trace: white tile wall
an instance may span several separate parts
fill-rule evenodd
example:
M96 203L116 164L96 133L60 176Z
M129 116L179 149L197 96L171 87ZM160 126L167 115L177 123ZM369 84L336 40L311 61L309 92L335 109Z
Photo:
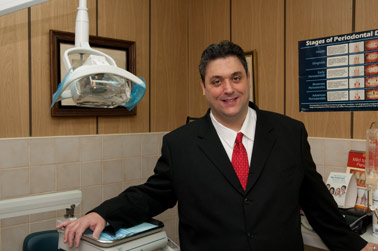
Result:
M24 139L3 139L5 140L0 140L0 169L6 168L19 167L28 166L29 164L29 141Z
M32 138L0 139L0 199L76 189L82 190L83 194L82 204L76 210L78 217L103 201L117 195L129 186L141 184L153 173L153 169L160 154L161 142L164 133L148 133L146 134L130 134ZM345 171L348 154L349 150L365 150L365 140L309 138L312 155L318 171L325 181L331 171ZM24 237L31 232L53 229L57 218L61 218L65 210L58 211L0 220L0 251L21 250ZM178 223L176 207L167 211L156 218L164 221L168 235L176 242L178 242L178 234L177 229Z
M102 162L100 161L94 161L92 162L82 162L81 165L81 187L94 186L98 186L102 185Z
M94 161L101 160L103 159L103 155L102 146L103 146L102 141L103 137L101 136L87 136L85 137L80 137L80 143L81 161Z
M33 166L29 168L30 174L30 190L31 194L35 194L49 192L55 191L55 171L56 167L53 165L47 165L43 166Z
M324 181L326 181L328 177L330 172L345 172L348 158L348 154L350 150L363 151L365 150L365 140L357 139L359 140L343 139L323 138L309 137L309 144L310 142L312 156L317 167L317 171L322 175Z
M117 195L129 186L141 184L151 174L160 152L161 142L164 133L149 133L143 134L92 135L86 136L53 137L0 139L0 199L3 199L68 190L79 189L83 192L82 202L76 210L76 215L80 216L92 209L103 201ZM22 242L26 235L33 232L51 229L55 228L56 219L64 216L64 210L50 212L0 220L0 251L17 251L22 250ZM159 216L169 230L170 237L177 241L178 237L177 228L177 216L175 212Z

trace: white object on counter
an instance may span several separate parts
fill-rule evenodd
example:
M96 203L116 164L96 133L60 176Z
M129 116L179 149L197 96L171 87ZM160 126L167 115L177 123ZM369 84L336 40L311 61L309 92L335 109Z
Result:
M328 248L316 233L307 229L302 226L302 231L303 241L305 245L314 247L326 250L330 250ZM378 237L372 233L372 225L368 226L366 231L361 237L368 242L378 244Z
M129 241L125 243L122 243L118 245L110 247L101 247L89 242L82 239L78 248L72 247L74 248L69 248L67 243L63 243L64 235L64 231L59 230L59 237L58 248L68 251L109 251L130 250L141 251L139 250L148 251L160 250L167 251L175 251L175 249L165 249L167 247L168 241L165 231L160 231L140 238ZM178 251L181 249L176 249Z
M375 190L373 193L373 204L370 208L372 212L372 226L373 234L378 237L378 183Z

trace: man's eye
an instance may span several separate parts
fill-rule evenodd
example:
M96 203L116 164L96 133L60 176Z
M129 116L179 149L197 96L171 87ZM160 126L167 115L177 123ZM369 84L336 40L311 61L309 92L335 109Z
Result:
M218 86L222 83L221 80L217 79L215 80L213 80L212 83L214 86Z
M234 82L239 82L241 79L241 77L239 76L235 76L233 79Z

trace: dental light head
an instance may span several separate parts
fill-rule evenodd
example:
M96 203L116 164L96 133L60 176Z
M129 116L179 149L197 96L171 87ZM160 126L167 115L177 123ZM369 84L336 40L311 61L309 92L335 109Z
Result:
M113 108L119 106L123 106L130 110L132 110L144 95L146 87L144 80L125 70L118 67L115 61L108 55L100 51L90 48L88 41L89 37L88 31L89 29L88 14L86 6L86 0L80 0L76 22L75 43L75 47L65 51L63 58L64 65L68 71L63 81L59 84L56 92L54 93L51 107L58 101L71 98L77 106L85 107L104 108ZM77 53L80 57L80 66L71 65L69 56ZM81 62L86 58L85 63Z

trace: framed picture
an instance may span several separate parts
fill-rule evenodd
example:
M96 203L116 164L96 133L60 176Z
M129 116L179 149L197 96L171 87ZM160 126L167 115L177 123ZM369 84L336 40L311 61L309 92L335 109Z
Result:
M89 43L92 49L96 49L105 53L114 59L118 67L122 68L134 74L136 71L136 55L135 42L94 36L89 36ZM63 80L66 74L66 70L62 60L65 51L70 48L74 47L75 39L75 33L52 30L50 30L50 66L51 98L56 91L58 86ZM51 116L57 117L68 116L127 116L136 115L136 107L130 111L124 107L106 108L88 108L75 106L74 102L70 99L66 99L55 103L51 110ZM79 56L72 55L73 57L70 56L71 64L72 66L75 61L80 61Z
M248 70L250 74L250 86L251 84L250 93L250 101L254 102L257 106L258 103L257 96L258 87L257 82L257 68L256 70L257 65L257 61L256 50L251 50L253 51L245 52L245 55L248 66Z

